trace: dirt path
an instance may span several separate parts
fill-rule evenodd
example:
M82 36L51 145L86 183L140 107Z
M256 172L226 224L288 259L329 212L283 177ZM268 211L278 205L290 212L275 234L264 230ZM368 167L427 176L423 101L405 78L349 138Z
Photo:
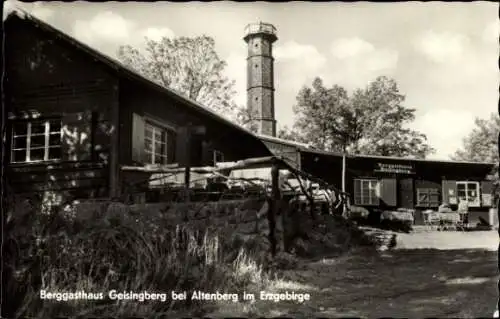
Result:
M296 318L305 317L406 317L410 318L435 317L492 317L497 298L497 252L482 250L444 250L418 249L416 250L394 250L381 255L353 253L340 258L315 261L302 261L295 270L284 271L283 278L270 287L271 291L307 292L311 293L311 300L300 304L296 302L278 302L257 300L252 304L237 304L221 305L218 311L209 316L241 315L246 316L288 316Z

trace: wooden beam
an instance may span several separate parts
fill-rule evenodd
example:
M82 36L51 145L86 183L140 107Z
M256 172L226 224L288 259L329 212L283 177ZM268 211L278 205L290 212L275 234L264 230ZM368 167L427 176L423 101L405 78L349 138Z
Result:
M232 165L230 165L220 168L208 166L202 167L191 168L191 172L202 173L209 173L218 171L223 170L228 170L248 168L252 168L272 165L272 160L276 157L262 157L260 158L254 158L242 160L236 162ZM167 167L158 167L136 166L123 166L120 168L124 171L137 171L155 173L178 173L186 171L184 167L173 168ZM288 166L283 166L284 169Z
M269 239L271 247L271 254L274 258L277 252L276 229L276 217L278 213L280 196L279 183L279 168L278 163L273 163L271 171L271 177L272 195L269 201L268 219L269 227Z
M109 194L111 198L115 198L119 197L120 193L120 186L119 173L120 175L119 160L120 139L119 135L120 125L119 99L119 83L117 79L117 83L114 84L112 88L111 115L111 120L112 126L110 140L111 140L110 145L109 184Z

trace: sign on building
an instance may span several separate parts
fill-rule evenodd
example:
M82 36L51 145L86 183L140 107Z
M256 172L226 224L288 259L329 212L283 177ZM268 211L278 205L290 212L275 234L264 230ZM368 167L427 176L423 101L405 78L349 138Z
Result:
M395 173L400 174L415 174L413 166L409 165L399 164L378 163L374 171L377 172Z

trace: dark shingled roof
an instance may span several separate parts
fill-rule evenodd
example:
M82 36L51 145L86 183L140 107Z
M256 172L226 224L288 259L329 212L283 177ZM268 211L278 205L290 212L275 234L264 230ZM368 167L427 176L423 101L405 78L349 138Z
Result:
M133 81L137 81L178 101L190 108L195 112L246 135L256 142L248 146L254 148L259 157L272 155L269 150L256 134L207 108L192 99L188 98L173 90L160 85L150 80L116 60L101 52L81 42L67 34L21 9L17 8L11 11L4 20L4 25L10 20L19 19L27 22L47 32L55 34L59 38L81 51L91 56L117 72L119 76L122 76Z

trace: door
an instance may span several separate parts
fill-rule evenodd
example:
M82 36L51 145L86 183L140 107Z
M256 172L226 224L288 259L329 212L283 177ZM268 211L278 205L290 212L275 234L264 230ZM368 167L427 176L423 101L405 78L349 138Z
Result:
M413 179L409 178L404 178L406 179L400 179L399 182L399 206L403 208L408 208L413 209L414 207L414 194Z

